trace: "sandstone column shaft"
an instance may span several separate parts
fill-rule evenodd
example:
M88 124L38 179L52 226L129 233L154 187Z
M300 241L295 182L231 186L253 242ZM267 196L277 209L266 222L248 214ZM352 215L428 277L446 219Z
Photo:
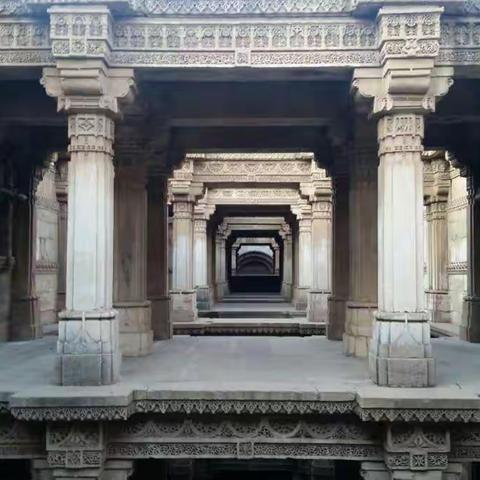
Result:
M151 326L151 312L150 303L147 298L147 196L145 170L141 167L132 167L118 166L115 177L115 225L114 248L114 306L118 313L121 352L126 356L138 356L150 353L153 341L153 332Z
M38 300L35 287L36 228L35 189L37 184L33 171L25 173L29 176L28 185L26 189L27 200L17 200L14 206L13 239L13 248L14 262L11 280L12 295L11 302L11 309L9 329L9 340L25 340L37 338L42 336Z
M326 322L328 313L328 298L331 293L332 250L332 222L331 213L332 209L331 196L321 201L315 201L312 205L312 256L310 261L312 265L312 282L309 296L308 315L309 321L318 322Z
M380 164L378 172L378 308L370 351L370 372L373 380L380 385L403 387L432 385L434 381L434 361L431 354L430 330L424 306L423 267L423 169L421 154L423 149L424 121L423 116L415 114L391 114L380 119L378 126Z
M328 320L326 330L326 335L329 340L341 340L345 329L346 302L348 297L349 265L349 183L348 176L338 174L333 177L333 190L334 194L333 211L333 257L332 280L332 294L329 300Z
M299 220L298 243L298 283L296 291L295 306L297 310L306 310L308 305L308 296L312 282L312 219L310 217Z
M462 320L462 324L460 330L460 337L465 340L472 342L480 342L480 254L478 247L480 236L480 176L476 171L472 171L467 179L467 196L468 200L467 211L467 262L468 266L467 279L467 294L464 300Z
M288 301L292 301L293 261L293 249L292 234L289 232L283 236L283 271L282 292L282 296Z
M152 173L149 177L148 184L148 209L147 272L147 292L151 307L152 328L155 340L169 339L172 335L172 325L170 319L170 301L168 279L168 268L169 244L168 239L167 176Z
M449 296L448 274L447 270L448 260L448 238L447 203L450 184L450 164L445 158L445 152L436 152L432 155L424 154L424 177L426 189L424 197L425 198L427 247L427 265L428 283L426 291L427 308L430 313L433 322L449 322L451 318Z
M195 218L194 223L194 252L193 256L194 262L194 284L197 294L197 305L199 309L206 310L210 310L210 295L208 281L208 274L207 263L208 259L207 250L207 218Z
M228 291L227 279L226 274L226 240L225 235L221 232L217 232L215 242L216 242L215 257L215 265L216 279L215 283L216 287L216 296L217 300L221 300L225 295Z
M172 267L172 284L171 288L172 304L172 318L173 322L180 322L195 321L197 317L196 294L193 283L193 204L191 200L178 198L180 199L174 199L173 204Z
M377 157L374 149L358 150L362 147L357 146L356 155L350 166L349 217L349 297L346 307L346 319L344 340L344 352L348 355L367 357L372 330L374 312L377 307L377 291L378 287L377 276L378 263L377 258L377 205L378 201L377 170Z
M114 121L103 112L91 113L73 113L69 115L70 159L68 178L68 196L69 200L67 250L66 309L60 316L58 346L58 370L60 383L66 385L90 385L114 383L118 377L120 360L118 325L112 305L113 265L114 175L112 146L114 135Z

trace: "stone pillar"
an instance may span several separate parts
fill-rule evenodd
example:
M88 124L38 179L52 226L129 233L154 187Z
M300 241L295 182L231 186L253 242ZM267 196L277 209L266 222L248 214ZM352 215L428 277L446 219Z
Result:
M332 217L333 231L332 237L333 243L332 288L332 294L328 300L328 316L326 328L326 335L329 340L341 340L345 329L346 303L348 295L349 267L349 181L346 169L340 170L337 166L333 179L333 213Z
M391 473L387 468L384 462L362 462L360 469L360 474L363 480L391 480Z
M424 129L424 115L434 110L437 98L447 93L452 82L453 68L435 67L435 60L440 50L440 21L443 8L423 3L415 6L397 5L380 8L377 16L381 65L380 69L357 69L354 75L354 86L361 95L374 98L373 113L379 117L378 134L380 163L378 173L378 307L369 354L371 379L379 385L399 387L425 387L434 385L434 360L432 356L428 318L424 303L423 182L423 167L422 160Z
M292 293L293 271L293 248L292 233L289 224L284 224L281 229L280 234L283 240L283 271L282 288L281 292L283 297L289 302L292 300Z
M68 218L66 310L60 313L58 348L59 354L57 358L59 382L64 385L91 385L115 383L119 375L120 359L118 325L115 312L112 307L113 263L113 200L114 189L113 148L114 121L105 113L100 111L86 114L72 113L69 117L70 159L68 187L69 207Z
M161 172L151 171L149 175L147 188L148 214L147 237L147 297L151 304L151 323L155 340L171 339L173 331L170 315L170 300L168 278L168 258L169 254L168 229L168 217L167 198L168 194L167 175Z
M462 318L462 323L460 327L460 338L467 341L476 343L480 342L480 254L478 247L480 236L480 174L471 167L467 179L467 261L468 268L467 275L467 294L464 299Z
M328 298L331 294L332 236L332 208L331 189L327 187L325 195L316 196L312 204L312 220L311 224L312 234L312 255L310 261L312 265L312 282L309 296L307 316L309 321L314 322L327 322L328 308Z
M13 249L14 263L11 280L11 308L9 330L9 340L27 340L41 337L42 333L41 329L39 307L35 286L36 238L36 221L35 192L38 184L37 171L33 166L32 171L23 173L27 176L26 185L21 189L25 194L26 198L22 201L18 201L14 204L13 219Z
M113 162L114 119L119 111L119 101L132 99L133 71L128 69L108 70L103 62L98 62L92 58L86 65L79 60L65 61L60 69L45 68L42 81L49 95L57 97L59 107L67 110L70 160L68 172L68 212L66 309L59 314L59 333L57 349L57 371L59 383L63 385L98 385L115 383L119 374L121 355L119 345L118 321L112 304L113 294L114 171ZM62 6L51 10L52 31L56 32L55 23L70 18ZM107 23L111 17L104 7L95 7L94 11L88 11L86 15Z
M228 287L226 273L226 242L227 230L225 225L221 224L217 230L215 240L215 279L216 297L217 301L222 300L228 291Z
M0 341L8 341L11 300L12 272L14 265L13 248L13 224L14 202L17 201L13 181L12 165L10 160L5 159L0 165L0 269Z
M134 472L134 462L131 460L107 460L105 463L101 480L128 480Z
M378 126L380 163L378 173L378 307L370 352L370 372L373 380L380 385L403 387L412 386L429 386L434 384L434 361L431 350L430 331L427 314L424 307L423 268L423 167L421 158L424 129L424 118L419 114L395 114L381 118Z
M236 275L237 263L237 256L239 248L239 246L237 245L233 245L231 249L231 270L232 276Z
M150 354L153 344L153 332L151 326L151 308L147 296L147 196L145 171L143 167L130 167L119 165L116 170L114 189L115 193L114 242L114 276L113 291L114 307L117 312L119 326L121 351L124 356L140 356Z
M53 473L52 469L49 464L45 459L36 458L31 460L31 474L32 480L53 480Z
M57 172L56 181L56 189L57 201L59 206L58 219L58 270L57 293L57 310L61 311L65 309L66 272L67 231L68 199L67 191L68 189L68 163L66 155L59 155L56 165Z
M378 200L377 171L378 161L375 146L360 145L358 141L355 147L355 156L352 161L350 168L349 213L349 297L346 307L346 314L345 333L343 337L344 354L359 357L367 357L372 332L374 313L377 308L377 291L378 287L377 276L378 263L377 244L377 204ZM369 138L371 133L375 141L375 132L361 128L357 135L361 138Z
M174 195L172 200L173 208L172 251L172 284L171 288L172 308L172 322L192 322L196 320L198 315L196 293L193 283L193 200L187 196L179 195Z
M424 197L427 228L427 264L428 284L426 292L426 299L427 309L433 322L451 322L451 315L449 297L448 274L447 270L448 262L448 243L447 204L450 185L450 164L445 158L445 152L441 151L423 155L424 165L424 182L425 188Z
M197 306L199 310L210 310L212 306L211 303L211 295L208 280L208 269L207 265L208 259L207 234L207 225L208 219L213 212L204 204L200 202L194 207L194 236L193 245L194 277L194 286L196 290L197 298Z
M272 246L274 258L274 275L278 276L280 273L280 249L277 243Z
M297 310L307 310L309 293L312 282L312 222L311 207L308 205L302 205L301 212L297 215L298 221L298 284L296 288L294 303Z

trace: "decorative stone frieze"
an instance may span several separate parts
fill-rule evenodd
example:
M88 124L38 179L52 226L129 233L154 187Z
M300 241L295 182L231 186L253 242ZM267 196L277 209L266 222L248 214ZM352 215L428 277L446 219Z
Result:
M321 458L340 456L358 460L363 459L380 459L382 455L375 429L355 422L334 423L327 421L308 420L294 417L278 418L261 416L254 419L242 417L221 417L196 419L188 418L165 421L155 417L142 418L133 423L115 426L108 431L108 457L113 458L144 458L148 456L156 458L200 457L221 458L258 458L266 455L270 457Z

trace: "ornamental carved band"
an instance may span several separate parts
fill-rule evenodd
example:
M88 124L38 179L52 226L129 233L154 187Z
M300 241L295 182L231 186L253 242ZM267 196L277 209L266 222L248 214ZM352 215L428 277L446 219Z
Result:
M415 152L421 153L423 150L424 124L424 119L422 115L412 114L391 114L380 119L378 123L379 154Z
M94 113L80 114L70 114L68 120L68 132L70 140L69 152L100 152L113 155L114 121L108 116L102 113Z

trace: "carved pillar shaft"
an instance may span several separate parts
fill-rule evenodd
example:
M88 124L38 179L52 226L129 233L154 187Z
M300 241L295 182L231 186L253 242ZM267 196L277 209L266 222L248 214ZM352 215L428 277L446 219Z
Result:
M11 287L12 291L9 333L9 340L25 340L37 338L42 335L41 329L39 308L35 285L36 239L36 221L35 193L37 182L33 169L30 173L24 173L28 176L27 185L25 189L27 199L15 202L13 214L13 250L14 262L11 280Z
M471 342L480 342L480 254L478 250L478 244L480 237L480 175L476 172L472 172L467 179L467 197L468 201L467 208L467 263L468 267L467 276L467 294L464 300L462 320L462 324L460 330L460 337L465 340Z
M275 275L279 275L280 271L280 250L278 246L274 246L273 248L274 262L274 273Z
M370 374L375 383L382 385L405 387L434 385L434 362L431 351L430 332L427 315L424 308L423 267L423 167L421 157L423 148L424 120L420 114L393 114L379 119L378 130L380 163L378 173L378 308L370 350Z
M345 333L343 337L344 350L345 354L361 357L367 357L372 330L374 312L377 307L377 291L378 287L377 276L377 205L378 201L377 172L377 157L375 151L369 148L362 151L359 146L356 150L356 157L350 166L349 217L349 297L346 307L346 314Z
M345 329L345 323L346 303L348 295L349 255L349 180L347 175L336 174L333 178L333 190L334 194L333 213L333 257L332 280L332 294L329 299L328 312L328 317L326 329L326 335L329 340L341 340Z
M170 318L170 301L168 279L168 267L169 245L168 239L167 176L153 173L149 175L148 186L148 196L147 257L147 289L148 299L151 304L151 322L155 340L170 339L173 333Z
M311 258L312 252L312 221L310 217L299 220L298 243L298 284L296 289L295 302L295 306L297 310L306 310L308 305L308 295L311 287L312 279L312 262Z
M57 170L56 186L57 190L57 199L59 207L58 220L58 271L57 294L57 311L65 310L66 269L67 234L68 199L67 191L68 185L67 179L68 175L68 162L64 159L59 159L56 164Z
M225 295L228 291L227 277L226 266L226 239L224 234L220 232L217 232L215 242L215 267L216 279L215 283L216 287L216 296L217 300L221 300Z
M425 179L431 179L431 185L426 184L425 199L427 255L427 265L428 283L426 291L426 303L433 322L449 322L451 318L449 295L448 274L447 270L448 262L448 233L447 214L446 210L450 183L449 162L445 160L445 152L439 152L442 158L428 158L427 154L424 157Z
M232 275L236 275L237 263L237 256L239 247L233 247L232 245L231 254L231 265Z
M114 181L113 154L114 122L109 116L101 112L87 114L75 113L69 115L70 156L68 190L69 205L68 218L66 296L66 310L60 314L57 364L60 383L64 385L93 385L114 383L118 377L120 362L118 323L112 306L113 262Z
M331 293L332 250L332 209L331 196L321 201L315 201L312 205L311 239L312 245L311 257L312 271L312 282L309 297L307 317L309 321L318 322L327 322L328 310L328 298Z
M204 310L208 310L211 308L210 301L210 294L208 282L208 274L207 263L208 259L207 250L207 218L196 218L194 221L194 252L193 256L194 262L194 284L197 294L197 308Z
M172 264L172 284L171 288L172 306L172 322L190 322L197 320L197 304L196 293L193 283L193 203L188 199L182 199L180 198L173 201Z
M143 168L118 166L115 177L115 216L114 255L114 307L117 312L119 326L121 351L124 356L140 356L150 353L153 345L153 332L151 326L151 308L150 303L147 299L147 201L146 176Z
M282 295L287 301L291 301L292 297L293 265L293 244L292 237L291 233L287 233L284 237L283 252L283 274L282 291Z

